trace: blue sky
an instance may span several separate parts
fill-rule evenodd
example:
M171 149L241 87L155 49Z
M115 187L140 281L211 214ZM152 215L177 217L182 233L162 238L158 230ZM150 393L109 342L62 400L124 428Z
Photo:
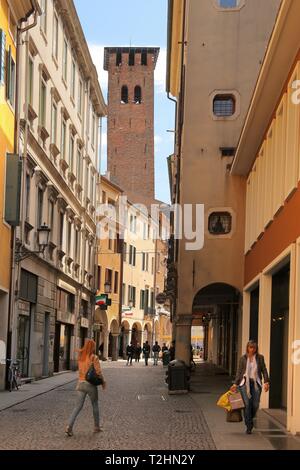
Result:
M167 31L167 0L75 0L75 4L97 69L104 96L107 102L107 74L103 69L103 46L126 46L131 44L137 46L157 46L162 48L155 75L155 154L156 176L156 198L169 203L169 185L166 158L173 152L174 146L173 142L174 134L166 131L174 129L174 104L168 100L165 90ZM103 139L102 160L101 172L104 173L106 169L106 153L107 141L105 124L104 129L105 134Z

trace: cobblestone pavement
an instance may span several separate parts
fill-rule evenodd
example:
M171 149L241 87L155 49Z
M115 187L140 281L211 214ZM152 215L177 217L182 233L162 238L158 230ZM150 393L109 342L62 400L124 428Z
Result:
M103 368L108 385L106 391L99 390L101 420L104 430L101 434L93 434L93 422L91 406L88 399L74 427L74 435L71 439L65 436L64 429L73 407L76 396L75 382L63 386L6 410L0 413L0 449L39 450L71 450L75 449L96 450L203 450L216 449L202 412L189 395L168 395L164 379L165 372L161 365L154 367L150 365L146 368L142 363L128 367L121 361L120 363L104 363Z

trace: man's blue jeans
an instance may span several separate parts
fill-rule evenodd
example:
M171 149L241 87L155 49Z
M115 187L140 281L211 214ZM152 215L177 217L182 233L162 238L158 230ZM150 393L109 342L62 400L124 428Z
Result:
M252 430L253 426L253 421L259 408L261 392L262 391L261 387L258 383L255 390L255 385L253 380L250 380L250 390L251 398L248 397L247 393L246 384L239 388L240 392L242 396L245 406L244 412L244 416L245 424L248 429Z

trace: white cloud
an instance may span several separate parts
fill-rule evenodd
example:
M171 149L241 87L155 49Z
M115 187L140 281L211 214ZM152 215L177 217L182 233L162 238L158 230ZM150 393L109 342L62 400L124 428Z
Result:
M155 145L158 145L162 143L163 139L160 135L155 135L154 141L155 139Z
M161 93L165 93L166 85L166 74L167 54L167 50L165 49L161 49L160 52L155 72L155 80L156 92Z

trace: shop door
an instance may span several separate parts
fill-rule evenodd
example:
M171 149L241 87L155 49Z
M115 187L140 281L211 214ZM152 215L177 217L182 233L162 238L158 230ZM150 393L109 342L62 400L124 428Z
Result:
M55 327L55 331L54 350L54 358L53 356L54 362L54 372L59 372L60 368L60 333L61 325L60 323L56 323Z
M19 315L18 320L18 343L17 358L20 362L20 371L22 377L28 377L29 369L29 361L30 339L30 315L28 316L23 315Z
M46 377L49 375L49 345L50 325L50 315L49 313L45 313L44 333L43 348L43 376Z
M289 318L289 277L290 273L288 267L273 276L272 289L272 304L271 327L270 365L270 383L271 381L269 407L274 409L286 409L287 405L287 380L288 358L288 340Z

